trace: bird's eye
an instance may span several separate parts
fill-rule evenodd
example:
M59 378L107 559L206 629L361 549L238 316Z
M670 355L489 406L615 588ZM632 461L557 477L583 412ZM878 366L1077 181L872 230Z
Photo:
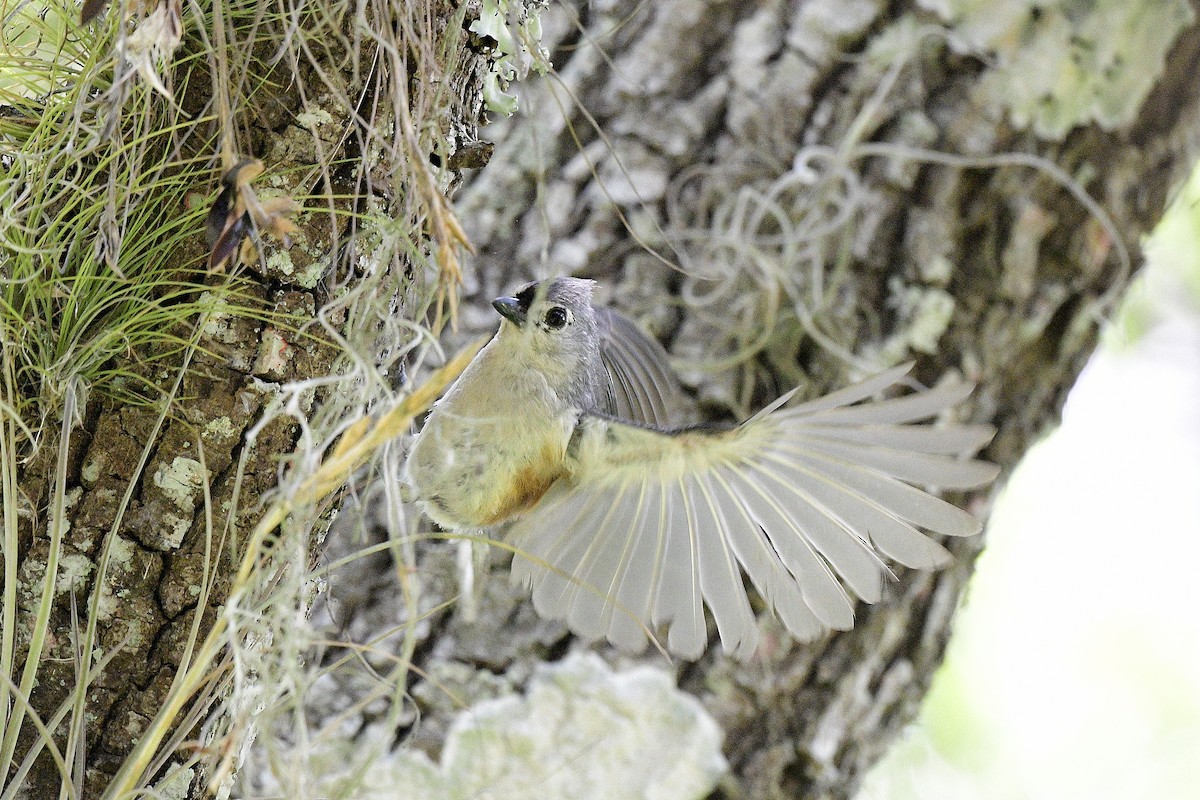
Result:
M549 309L546 313L544 319L545 323L549 328L556 329L560 329L567 323L568 317L566 310L558 305Z

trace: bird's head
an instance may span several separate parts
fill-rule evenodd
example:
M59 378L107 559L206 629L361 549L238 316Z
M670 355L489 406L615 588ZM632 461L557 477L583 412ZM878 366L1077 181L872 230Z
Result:
M552 280L528 283L513 295L500 297L493 301L493 306L504 319L501 325L500 338L505 347L520 348L529 367L540 371L553 381L581 381L589 384L595 379L594 371L600 367L600 342L596 312L592 304L594 281L560 276Z

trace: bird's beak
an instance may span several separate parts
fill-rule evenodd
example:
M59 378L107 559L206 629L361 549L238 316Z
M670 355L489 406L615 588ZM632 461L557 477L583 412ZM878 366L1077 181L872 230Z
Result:
M522 327L526 320L526 312L521 308L521 304L516 298L508 296L504 296L498 298L493 301L492 305L500 315L511 322L518 327Z

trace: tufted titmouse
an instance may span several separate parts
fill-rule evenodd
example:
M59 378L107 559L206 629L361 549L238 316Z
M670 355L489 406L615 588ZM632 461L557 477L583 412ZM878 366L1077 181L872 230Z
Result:
M790 394L737 427L667 427L676 384L662 347L620 314L592 304L592 281L560 278L532 285L492 303L503 318L499 330L429 414L408 458L407 474L429 516L446 529L469 532L516 520L507 534L515 549L512 578L532 587L535 609L587 638L604 637L624 650L641 651L655 625L668 625L666 644L672 654L696 659L708 643L703 604L710 609L725 649L744 659L754 652L759 632L742 577L743 571L790 632L803 641L853 624L853 603L846 589L869 603L879 600L886 568L882 555L910 567L935 568L948 562L950 553L920 531L965 537L982 530L974 516L909 484L965 489L985 486L997 476L996 466L968 458L993 437L991 426L916 424L965 399L972 386L959 382L894 399L869 399L905 376L905 365L823 397L783 409Z

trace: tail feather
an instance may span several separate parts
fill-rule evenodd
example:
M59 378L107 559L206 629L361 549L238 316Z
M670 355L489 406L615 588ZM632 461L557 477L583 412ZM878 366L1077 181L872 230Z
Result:
M923 531L964 537L982 529L975 517L915 485L965 489L984 486L998 474L993 464L966 459L992 437L988 426L918 424L963 399L971 388L955 383L895 399L867 401L907 372L900 367L826 397L757 416L736 430L658 432L599 417L584 417L570 475L556 483L537 506L516 522L511 533L520 554L513 564L513 579L532 585L535 607L544 616L564 620L576 633L589 638L605 637L623 649L641 650L657 626L666 625L668 651L687 658L698 657L708 643L704 607L710 610L725 649L741 659L753 654L758 642L758 624L747 596L743 574L796 638L808 639L853 625L854 605L849 592L870 603L880 599L888 569L884 556L908 567L935 568L948 562L950 553Z

